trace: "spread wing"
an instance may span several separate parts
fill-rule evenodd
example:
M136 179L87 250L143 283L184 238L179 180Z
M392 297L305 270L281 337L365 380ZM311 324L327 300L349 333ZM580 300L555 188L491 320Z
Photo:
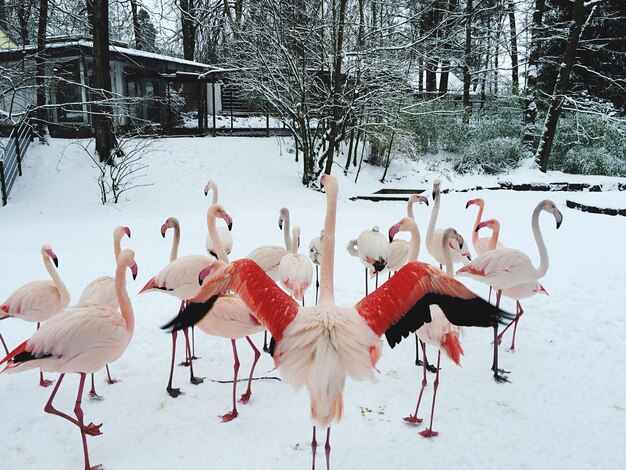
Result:
M460 326L471 326L488 327L507 320L512 320L514 316L499 309L479 297L459 282L447 276L441 271L427 264L419 262L413 262L407 264L382 286L359 302L355 307L374 332L380 336L384 333L391 347L392 347L424 324L431 321L430 305L439 305L450 322Z

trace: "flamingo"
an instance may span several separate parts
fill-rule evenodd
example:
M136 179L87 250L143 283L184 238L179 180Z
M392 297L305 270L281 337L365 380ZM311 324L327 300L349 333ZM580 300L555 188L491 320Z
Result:
M170 257L170 263L155 276L149 280L139 293L150 292L162 292L173 296L181 300L181 312L184 307L185 301L194 297L200 289L199 276L201 272L215 261L213 258L201 255L191 255L178 258L178 249L180 238L180 226L177 218L169 217L161 228L161 233L164 239L168 229L173 228L174 234ZM180 389L172 387L173 374L175 359L177 332L172 332L172 355L169 379L166 389L169 395L174 398L178 397L181 393ZM190 382L195 385L202 383L202 378L194 376L193 369L193 354L189 344L188 332L184 331L186 343L186 353L190 367Z
M87 304L108 305L117 310L119 306L115 289L115 278L110 276L100 276L92 281L86 286L81 295L77 304L79 307ZM121 240L124 235L131 237L131 232L129 228L124 226L116 226L113 232L114 255L116 263L121 250ZM96 393L94 375L92 372L91 377L91 389L89 393L90 398L97 399L103 399ZM105 366L108 378L107 382L114 385L118 381L112 379L110 374L109 365Z
M93 373L118 359L124 352L131 341L134 329L134 316L132 306L126 288L126 269L130 269L133 277L136 278L137 272L133 250L124 249L118 258L115 279L115 288L121 314L110 305L87 305L66 308L49 320L29 339L10 352L0 363L6 365L1 373L14 373L36 368L49 372L61 373L44 410L46 413L55 414L78 426L81 433L85 466L86 470L100 468L90 466L86 435L95 436L102 434L100 428L102 424L84 424L84 415L81 405L84 386L87 373ZM74 410L76 419L54 408L53 401L66 373L79 373L80 378Z
M309 287L312 281L313 270L311 260L303 254L298 252L300 237L300 227L294 227L292 235L291 246L290 252L282 258L279 266L280 278L281 283L293 296L297 300L301 300L304 306L304 293Z
M389 243L388 260L385 269L389 271L389 277L394 272L398 270L408 262L417 260L417 255L413 256L410 250L414 249L413 239L416 235L417 246L419 252L420 235L418 229L416 234L412 230L413 227L409 225L409 222L403 219L397 224L391 227L389 234ZM416 202L421 202L428 205L428 201L426 197L419 195L411 195L407 207L407 217L415 222L412 205ZM394 239L395 234L399 231L409 231L411 234L411 242L399 239ZM405 229L399 228L403 223L410 226ZM394 232L392 235L392 228Z
M509 248L490 251L480 256L457 271L457 275L470 277L498 289L496 296L496 306L499 306L501 294L503 290L512 288L521 284L535 283L546 274L549 266L549 260L547 250L539 225L539 215L543 210L554 215L557 230L560 226L564 217L552 200L543 200L535 208L532 214L531 223L533 234L540 254L540 264L538 268L534 267L529 257L521 251ZM494 362L492 368L494 372L494 379L499 382L506 381L506 378L499 375L497 360L498 340L497 324L494 328ZM515 320L519 320L519 308Z
M236 395L237 379L240 364L237 351L236 340L245 337L254 352L254 358L248 380L248 387L245 393L241 396L240 401L245 404L251 399L251 383L255 367L260 357L260 353L249 337L251 335L265 330L246 305L238 296L231 294L224 294L217 298L211 311L196 324L200 330L209 335L223 337L231 340L234 358L233 400L233 410L221 416L222 422L229 422L238 416ZM230 218L223 207L218 204L213 204L208 210L208 227L210 235L219 242L214 245L219 260L228 263L228 258L219 238L215 237L217 233L215 220L218 215L225 220ZM199 274L201 282L210 272L212 267L208 267Z
M228 255L232 252L233 240L231 232L232 228L232 224L227 228L221 227L217 228L217 232L222 244L223 248ZM208 196L209 191L213 191L212 205L217 204L219 194L217 185L214 180L209 180L204 189L205 196ZM207 233L206 242L206 251L212 256L217 259L215 248L215 238L212 237L210 233Z
M479 238L478 233L478 226L480 225L485 203L482 198L478 198L467 201L466 205L466 210L471 205L477 205L479 208L475 222L472 228L472 243L475 251L479 255L491 250L505 248L505 247L502 243L498 241L499 222L497 226L497 232L494 227L490 227L493 229L492 237L487 237ZM495 237L495 246L491 248L490 243Z
M441 181L436 178L433 183L433 188L432 195L434 203L427 231L426 240L426 246L428 251L435 260L439 263L441 268L445 263L445 258L442 249L443 230L439 229L435 230L440 204L440 191ZM452 241L450 245L453 264L469 262L471 258L466 246L459 246L456 241Z
M430 312L432 321L421 326L416 332L421 342L424 355L426 346L428 344L438 349L438 354L431 411L430 426L419 434L425 437L432 437L437 436L439 432L433 431L433 424L435 404L439 380L440 362L442 350L455 364L460 365L460 357L464 353L458 338L462 332L461 328L451 323L438 305L430 305ZM442 241L442 248L446 263L446 275L454 278L454 271L451 256L450 242L454 240L462 247L464 240L455 229L449 228L444 230ZM417 424L421 423L422 419L417 417L424 389L427 384L426 371L428 365L424 361L423 368L423 377L415 411L411 416L404 418L405 422Z
M322 248L322 260L319 305L311 307L302 307L277 286L256 263L248 259L236 260L227 265L218 260L204 281L200 292L170 324L172 330L182 329L200 320L215 304L215 296L230 290L235 291L254 313L257 319L269 329L274 339L273 359L284 377L296 390L306 386L310 396L310 407L313 424L313 438L311 443L314 469L317 444L316 427L327 427L325 449L327 468L330 460L330 425L341 418L343 403L342 397L345 381L348 376L356 380L375 379L375 366L381 354L381 337L384 333L391 347L430 319L429 304L439 304L448 318L456 324L482 326L492 326L493 322L512 317L478 297L458 282L429 265L417 262L409 263L378 289L352 307L338 307L334 299L334 266L337 195L338 190L336 178L324 174L320 182L326 189L327 207Z
M46 269L52 281L44 280L30 282L20 287L15 291L0 305L0 309L4 314L0 319L17 318L30 322L36 322L38 330L41 324L69 305L70 299L70 294L55 268L58 267L58 259L50 245L43 245L40 251ZM45 380L40 370L40 386L49 387L54 381ZM4 339L1 340L8 355L8 352Z
M322 260L321 252L323 236L323 230L321 230L319 236L312 239L309 245L309 256L311 260L315 266L316 280L316 291L315 304L317 305L318 300L319 288L319 267L321 264L321 258Z
M375 226L371 229L362 231L356 240L350 240L347 246L348 253L353 256L358 257L365 267L365 294L368 295L368 269L372 269L372 275L376 275L376 288L378 288L378 273L384 270L388 260L389 252L389 243L385 237L381 234L378 226Z
M279 212L278 226L283 232L285 248L275 245L265 245L257 248L248 254L247 258L256 262L272 280L279 283L280 277L279 267L282 259L288 252L291 246L291 239L289 230L290 224L289 209L282 207ZM267 331L265 331L263 348L264 352L269 352L267 340Z

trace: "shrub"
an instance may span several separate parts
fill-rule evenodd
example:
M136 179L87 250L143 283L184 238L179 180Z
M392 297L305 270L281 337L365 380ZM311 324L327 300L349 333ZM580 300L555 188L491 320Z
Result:
M498 137L490 140L482 140L476 139L471 141L461 156L453 161L454 170L460 173L479 173L496 174L504 172L516 166L522 154L522 148L520 138L504 137Z
M617 157L613 154L603 147L576 147L569 150L560 163L560 170L569 173L591 175L626 176L626 161Z

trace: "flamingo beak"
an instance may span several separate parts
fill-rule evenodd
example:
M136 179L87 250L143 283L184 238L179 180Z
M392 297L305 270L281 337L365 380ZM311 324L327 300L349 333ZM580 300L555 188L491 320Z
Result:
M204 189L204 195L207 196L209 192L210 188L209 184L207 184Z
M466 204L466 209L470 207L469 206L474 204L476 200L474 198L473 200L469 200Z
M489 224L486 222L482 222L478 224L475 229L475 232L477 232L482 228L486 227Z
M46 253L51 259L56 267L58 268L58 259L56 255L52 250L53 249L48 249L47 248Z
M540 283L540 293L542 293L546 295L550 295L549 294L545 288Z
M561 225L563 218L563 216L561 212L557 209L556 208L553 214L555 218L556 222L556 229L560 229L559 228Z
M124 233L128 236L126 237L131 238L131 229L130 231L129 227L124 227Z
M428 197L422 196L418 196L418 198L419 202L423 202L424 203L428 206L429 206L429 202L427 198Z
M136 263L135 263L130 267L131 271L133 280L136 280L138 272L138 268Z
M279 229L282 230L283 228L283 221L282 216L279 216L278 223Z
M390 243L392 242L395 236L400 230L400 225L398 224L394 224L389 230L389 235L388 233Z
M209 266L205 268L199 273L198 281L199 279L199 285L202 285L205 278L210 274L212 267L213 266Z
M166 234L167 228L167 224L163 224L161 227L161 234L164 239Z
M320 188L323 188L325 183L326 174L323 174L320 179Z
M233 222L232 218L224 211L220 211L220 216L226 223L229 231L232 231Z

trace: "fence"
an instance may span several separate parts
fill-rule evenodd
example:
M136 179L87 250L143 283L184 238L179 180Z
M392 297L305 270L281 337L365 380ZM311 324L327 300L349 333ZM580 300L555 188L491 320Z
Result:
M2 205L7 205L8 196L18 175L22 176L22 162L33 137L33 129L29 121L25 116L12 130L4 148L0 160L0 182L2 197Z

